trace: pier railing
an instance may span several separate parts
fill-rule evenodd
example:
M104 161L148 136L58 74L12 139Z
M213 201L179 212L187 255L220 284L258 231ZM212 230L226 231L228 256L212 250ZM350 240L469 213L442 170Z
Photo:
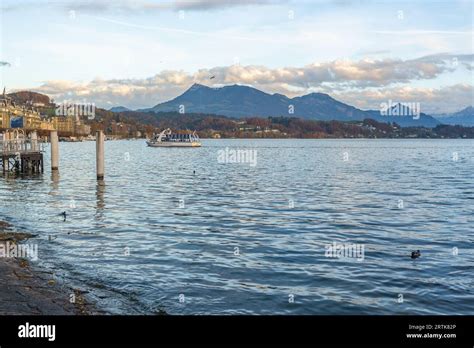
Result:
M15 139L13 140L6 140L0 141L0 152L4 155L8 155L32 153L36 153L43 152L44 150L43 144L37 140L27 139Z

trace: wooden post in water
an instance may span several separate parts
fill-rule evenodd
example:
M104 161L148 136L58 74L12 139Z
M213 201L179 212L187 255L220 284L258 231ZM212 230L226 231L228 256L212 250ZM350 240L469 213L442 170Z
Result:
M35 152L39 151L38 144L38 138L37 133L34 129L30 134L31 147L31 151ZM37 160L29 159L26 163L27 168L25 169L29 172L31 169L33 173L35 172L39 172L39 170L37 167Z
M57 131L51 131L50 135L51 141L51 167L53 171L54 171L58 170L59 164L59 146L58 141L59 143Z
M4 156L3 159L3 173L5 173L9 171L9 163L8 156ZM3 134L4 150L7 151L8 147L9 135L8 131L5 131Z
M36 131L32 131L30 135L31 143L31 150L34 152L38 151L38 138L37 133Z
M96 158L97 176L97 180L103 180L104 178L104 135L103 131L97 131L96 134Z

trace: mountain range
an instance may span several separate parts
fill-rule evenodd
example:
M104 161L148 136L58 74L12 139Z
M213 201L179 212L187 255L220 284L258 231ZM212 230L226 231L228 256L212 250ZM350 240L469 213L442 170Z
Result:
M132 111L132 110L126 107L122 106L116 106L109 109L109 111L113 112L118 112L116 113L121 112Z
M158 104L151 108L133 111L127 107L121 106L112 107L109 111L116 113L126 112L135 118L145 117L149 120L165 112L179 112L182 105L187 114L194 113L211 114L235 118L266 117L277 117L281 116L323 121L334 120L342 121L361 120L369 118L384 123L396 123L404 127L417 127L421 126L431 128L441 124L474 127L474 108L469 106L460 111L452 113L428 115L421 113L419 119L412 116L382 116L379 110L362 110L341 102L324 93L312 93L301 97L289 98L281 94L269 94L249 86L234 85L217 88L213 88L198 84L194 84L189 89L179 96L169 101ZM48 105L53 101L47 96L39 93L28 91L23 91L6 95L19 103L40 103Z
M464 109L455 113L432 115L437 119L443 124L454 125L460 125L468 127L474 127L474 108L471 106L469 106Z
M432 128L442 123L431 116L422 113L416 119L412 116L382 116L379 110L362 110L339 101L324 93L313 93L298 97L290 98L281 94L269 94L252 87L237 85L233 85L217 88L213 88L199 84L194 84L189 89L179 96L169 101L158 104L151 108L136 110L142 112L175 112L198 113L207 113L236 118L261 117L277 117L282 116L296 117L309 120L336 120L341 121L362 120L368 118L374 119L379 122L394 122L404 127L417 127L422 126Z

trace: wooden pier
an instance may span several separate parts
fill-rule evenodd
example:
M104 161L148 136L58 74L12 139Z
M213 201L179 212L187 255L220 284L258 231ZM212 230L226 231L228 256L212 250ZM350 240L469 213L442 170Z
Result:
M44 168L43 152L42 144L38 140L36 131L32 131L26 135L24 130L16 129L6 131L0 135L0 152L1 160L0 165L4 174L9 172L22 173L44 173ZM104 178L105 146L104 142L105 138L103 131L96 131L96 158L97 180L102 181ZM59 153L58 132L54 130L50 132L51 152L51 168L53 175L57 175L59 168Z
M39 173L44 171L44 163L42 150L37 138L36 132L32 132L27 136L23 133L18 131L10 132L7 131L2 134L0 140L0 154L2 158L1 163L3 173L13 172L20 173Z

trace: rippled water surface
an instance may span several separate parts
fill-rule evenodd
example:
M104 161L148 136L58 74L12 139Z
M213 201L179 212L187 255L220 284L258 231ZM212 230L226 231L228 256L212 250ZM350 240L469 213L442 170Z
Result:
M18 228L39 234L33 241L39 243L39 264L52 270L59 276L88 291L108 312L128 314L136 313L151 314L163 311L173 314L474 314L473 268L474 264L474 140L203 140L203 147L198 149L147 148L143 140L106 142L106 179L100 186L95 179L95 142L60 143L60 175L53 177L49 168L49 147L45 148L46 171L42 176L30 178L0 178L1 217L14 223ZM225 149L256 149L258 165L218 163L218 150ZM364 246L364 259L325 257L326 246L333 243L356 243ZM421 259L411 260L410 252L421 249ZM68 211L68 220L64 222L58 213Z

